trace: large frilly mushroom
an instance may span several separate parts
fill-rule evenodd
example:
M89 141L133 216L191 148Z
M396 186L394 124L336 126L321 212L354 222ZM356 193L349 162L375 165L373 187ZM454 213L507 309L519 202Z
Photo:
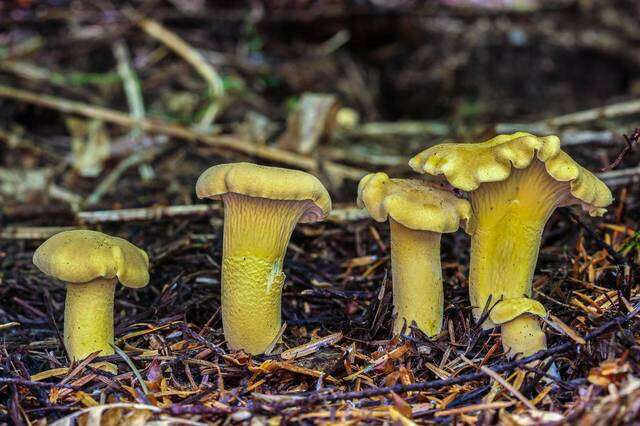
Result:
M532 299L532 281L544 227L556 207L578 204L592 216L601 216L612 201L612 194L605 184L560 149L560 139L555 136L539 137L522 132L510 135L501 135L481 143L444 143L428 149L415 156L409 164L417 172L444 176L450 184L468 194L473 212L467 231L472 239L470 273L470 296L475 316L478 320L486 307L490 309L489 319L482 325L487 328L501 325L503 346L513 354L530 355L546 347L546 338L536 317L546 315L546 311L540 303Z

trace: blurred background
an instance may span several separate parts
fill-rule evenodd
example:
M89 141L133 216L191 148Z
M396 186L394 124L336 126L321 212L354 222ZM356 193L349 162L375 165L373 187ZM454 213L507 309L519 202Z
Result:
M206 166L216 162L243 159L312 170L329 185L338 201L352 202L356 180L369 169L405 173L408 156L442 139L477 140L501 131L526 130L559 134L599 168L612 161L603 145L624 143L622 134L632 132L639 105L623 103L640 95L640 5L637 1L553 0L460 0L257 1L151 0L138 2L21 0L0 2L0 200L5 206L26 201L77 210L193 203L193 181ZM560 116L619 102L624 104L609 117L596 111L591 118Z

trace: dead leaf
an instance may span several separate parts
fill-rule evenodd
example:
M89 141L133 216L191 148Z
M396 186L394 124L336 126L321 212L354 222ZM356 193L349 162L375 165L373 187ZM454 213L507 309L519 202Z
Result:
M278 140L278 144L283 148L295 151L302 154L307 154L313 151L320 142L322 137L330 132L335 120L335 116L337 112L337 101L334 95L313 93L306 93L301 96L299 103L296 107L289 115L287 121L287 128L285 132Z
M588 381L591 383L601 387L606 388L611 384L619 384L625 380L630 371L630 367L628 363L618 359L616 360L604 361L597 367L591 369L588 376Z
M109 159L111 154L110 143L110 139L102 121L96 120L87 120L76 118L69 118L65 121L71 134L71 146L73 154L73 167L82 177L96 177L101 173L104 167L104 162Z
M233 125L234 131L243 137L243 138L260 145L264 145L274 133L278 130L278 126L266 116L250 110L245 116L243 122Z

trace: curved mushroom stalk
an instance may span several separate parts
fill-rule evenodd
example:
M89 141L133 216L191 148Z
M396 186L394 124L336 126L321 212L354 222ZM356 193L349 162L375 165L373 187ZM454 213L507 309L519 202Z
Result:
M380 222L389 220L391 232L391 253L394 309L397 315L394 324L394 333L400 333L405 325L410 326L414 321L420 330L429 336L435 336L441 331L444 309L444 301L440 254L441 233L455 232L461 225L465 226L471 213L471 207L468 201L458 198L453 193L417 180L389 178L385 173L375 173L364 176L359 184L357 205L366 208L373 219Z
M113 347L114 341L113 316L115 287L117 279L98 278L90 282L79 284L70 283L67 288L64 318L64 343L69 355L74 361L81 360L96 351L100 351L100 356L112 355L114 351Z
M285 277L282 268L285 253L292 232L302 215L309 209L308 202L275 200L228 193L222 196L224 204L224 223L222 277L222 312L224 334L231 349L242 349L253 354L263 353L278 335L281 325L281 293Z
M392 271L393 281L393 303L397 315L394 325L394 334L401 333L405 323L408 328L414 320L418 328L430 336L436 335L441 331L443 314L444 299L440 258L440 249L441 233L413 230L402 225L390 218Z

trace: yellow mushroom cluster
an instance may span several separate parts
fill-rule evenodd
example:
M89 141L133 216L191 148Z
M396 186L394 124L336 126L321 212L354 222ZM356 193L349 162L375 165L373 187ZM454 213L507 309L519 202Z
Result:
M465 192L471 204L472 214L466 230L471 237L469 292L475 318L479 320L484 312L488 312L488 317L483 324L483 328L501 327L503 347L513 355L528 356L546 347L546 339L537 318L546 316L546 309L532 297L532 281L544 228L549 218L557 207L578 204L592 216L601 216L614 198L605 184L561 150L559 138L555 136L539 137L522 132L509 135L501 135L481 143L444 143L425 150L410 160L409 165L415 172L443 177L452 186Z
M544 305L532 298L532 281L544 228L556 207L578 204L592 216L601 216L613 199L608 187L561 150L558 137L517 133L498 136L482 143L445 143L426 149L408 162L415 172L436 177L429 181L418 175L413 179L393 179L383 173L368 174L359 182L357 203L376 221L390 223L394 315L393 333L405 333L415 327L432 338L441 332L445 305L440 250L441 235L464 229L471 237L469 276L469 294L475 320L483 320L483 328L501 327L503 348L514 356L528 356L546 347L546 338L538 319L547 315ZM282 331L281 300L284 281L283 262L291 234L298 223L310 223L324 220L332 208L329 193L317 178L305 172L245 163L215 165L202 173L196 184L197 197L222 200L224 208L223 250L221 265L221 302L223 331L229 348L262 355L277 343ZM64 344L72 362L96 352L106 356L114 353L113 306L116 283L136 289L149 283L149 260L145 252L125 240L93 231L78 230L58 233L36 249L32 262L44 273L67 283L64 330ZM106 364L102 367L113 371L114 365Z

